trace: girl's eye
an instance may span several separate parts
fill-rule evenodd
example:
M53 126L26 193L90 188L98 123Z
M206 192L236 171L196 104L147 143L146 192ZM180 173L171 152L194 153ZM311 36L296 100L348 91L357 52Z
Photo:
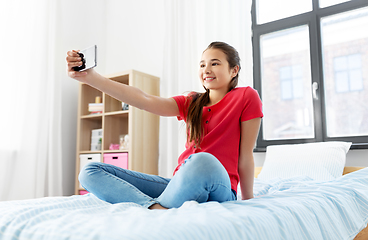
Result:
M212 66L220 65L218 63L212 63Z
M202 68L206 66L203 64L200 65L201 69Z

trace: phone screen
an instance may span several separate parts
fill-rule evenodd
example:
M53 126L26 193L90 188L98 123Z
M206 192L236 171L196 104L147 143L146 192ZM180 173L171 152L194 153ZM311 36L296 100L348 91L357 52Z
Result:
M83 54L83 58L85 61L86 62L82 65L74 68L74 70L79 71L84 71L86 70L97 66L97 45L95 45L93 46L78 52Z

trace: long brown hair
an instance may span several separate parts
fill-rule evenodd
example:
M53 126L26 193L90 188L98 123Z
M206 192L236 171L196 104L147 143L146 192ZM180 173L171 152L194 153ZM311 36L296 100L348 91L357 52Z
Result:
M204 129L202 125L202 117L203 107L208 104L210 100L209 96L210 90L203 86L206 91L204 93L200 93L196 92L191 94L188 98L191 102L188 109L187 118L187 132L188 136L187 140L189 143L194 141L194 145L196 148L200 148L200 144L203 138L204 133ZM235 48L226 43L222 42L212 42L203 52L209 49L216 49L220 50L225 53L230 69L239 66L239 70L237 75L232 79L229 85L229 91L236 87L238 83L238 79L240 68L240 60L239 55Z

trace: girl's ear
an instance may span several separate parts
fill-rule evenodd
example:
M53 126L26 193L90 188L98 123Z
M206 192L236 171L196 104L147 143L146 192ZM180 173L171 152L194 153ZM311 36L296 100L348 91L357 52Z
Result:
M239 66L238 65L236 66L235 67L231 69L231 74L233 79L238 73L239 71Z

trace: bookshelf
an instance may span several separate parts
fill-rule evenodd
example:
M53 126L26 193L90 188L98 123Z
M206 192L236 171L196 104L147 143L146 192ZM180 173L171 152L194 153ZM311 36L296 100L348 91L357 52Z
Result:
M80 83L79 95L77 133L76 170L75 194L82 194L85 190L79 185L78 176L80 171L82 158L82 165L88 162L86 159L103 162L106 157L115 154L119 157L123 152L125 157L127 156L128 169L150 174L158 174L158 152L159 130L159 116L147 112L130 106L128 110L122 110L122 102L86 84ZM145 92L150 94L160 96L159 78L134 70L129 70L104 76L118 82L139 88ZM97 150L91 151L91 142L92 130L102 129L102 133L101 150ZM110 150L110 144L119 144L119 136L128 134L129 138L128 148L123 150ZM88 103L94 103L97 96L102 99L103 108L102 113L92 114L88 111Z

